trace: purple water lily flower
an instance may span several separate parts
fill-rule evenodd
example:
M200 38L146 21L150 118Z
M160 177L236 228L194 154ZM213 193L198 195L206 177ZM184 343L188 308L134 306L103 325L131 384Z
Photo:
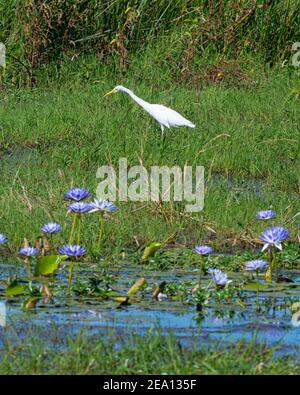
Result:
M97 211L101 211L114 212L118 210L118 208L111 202L107 200L98 199L94 199L94 201L89 203L91 207L90 211L88 212L92 213Z
M90 203L82 202L74 202L69 205L69 209L73 212L78 213L85 213L90 211L91 207Z
M69 256L76 257L82 256L86 253L86 249L85 248L80 246L81 245L63 245L59 250L60 254Z
M81 188L75 188L77 187L73 188L72 188L64 194L64 198L65 197L72 200L79 201L88 197L91 196L91 193L85 189Z
M4 234L0 234L0 245L7 243L8 239L7 238Z
M48 223L44 225L43 225L41 229L42 232L47 234L51 234L60 232L62 229L61 225L57 223Z
M267 268L269 266L267 261L266 260L262 260L258 259L259 260L254 260L246 262L244 266L245 270L248 271L254 271L263 270Z
M202 246L198 245L200 246L195 246L192 250L198 254L203 255L207 255L212 253L213 252L213 248L209 246Z
M275 218L276 216L276 215L275 211L271 210L261 210L263 211L258 211L256 215L256 219L262 220L266 220Z
M36 255L38 255L40 253L39 249L38 249L34 247L22 247L24 248L20 248L19 253L22 255L29 257Z
M232 280L228 280L228 275L220 270L218 269L209 269L208 272L209 273L211 274L212 278L216 285L223 286L224 286L232 282Z
M273 245L280 250L282 250L281 242L289 237L289 233L288 229L280 226L275 226L268 228L263 232L261 236L261 240L265 243L262 249L262 251L266 250L268 247Z

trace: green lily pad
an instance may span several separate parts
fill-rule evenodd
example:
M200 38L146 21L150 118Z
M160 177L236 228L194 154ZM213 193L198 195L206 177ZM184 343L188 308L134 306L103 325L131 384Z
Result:
M54 274L59 267L60 263L68 258L66 255L48 255L41 257L37 262L35 267L35 271L34 275L36 276L40 276L40 275L44 276L48 276Z
M115 296L114 301L120 304L120 306L125 306L130 305L129 298L129 296L124 296L120 297L116 297Z
M127 293L127 295L131 296L134 295L147 284L147 282L145 278L140 278L140 279L136 281L132 287L131 287Z
M162 246L162 244L157 242L153 242L148 246L146 247L143 253L142 260L146 260L155 254L158 249Z
M294 312L298 312L300 309L300 302L297 302L293 303L290 307L290 309Z
M268 283L267 284L257 283L248 283L243 286L243 290L256 291L258 287L259 291L268 292L272 292L274 295L279 293L288 289L290 284L272 284L272 285Z
M18 283L17 280L15 280L9 284L6 290L6 296L8 297L20 295L27 293L27 289L25 285L21 284Z
M243 287L244 290L255 291L258 289L261 290L266 290L270 289L270 286L265 284L257 283L247 283L249 284L245 284Z

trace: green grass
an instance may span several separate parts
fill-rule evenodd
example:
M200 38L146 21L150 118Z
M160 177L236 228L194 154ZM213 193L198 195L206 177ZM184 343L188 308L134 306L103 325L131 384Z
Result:
M5 341L3 349L0 353L0 374L139 374L241 374L245 375L258 374L300 374L300 363L289 357L282 357L274 358L273 354L274 350L254 343L246 345L241 342L232 347L225 349L217 346L212 349L195 345L188 348L182 347L176 338L172 336L165 336L151 331L143 336L137 336L133 334L125 339L117 336L107 339L78 335L74 338L65 339L63 346L59 345L58 340L53 339L53 344L47 344L36 335L31 337L31 333L16 342Z
M60 85L46 83L37 89L7 90L1 100L0 154L1 158L0 208L1 232L8 234L12 247L19 246L24 236L33 241L44 221L55 220L69 227L72 218L66 217L66 203L61 196L71 185L84 186L95 192L98 182L96 172L99 166L111 164L117 168L119 157L126 157L130 166L142 163L148 170L151 165L201 165L205 167L206 187L204 211L196 214L186 214L183 203L147 203L118 202L120 210L105 226L105 247L118 249L138 242L161 241L193 242L216 233L217 241L240 234L258 210L273 207L278 214L276 223L288 226L294 239L299 228L299 132L300 103L289 93L298 83L298 71L283 67L265 71L261 64L256 65L254 60L243 64L253 83L243 87L236 87L232 84L207 85L201 88L174 82L170 76L168 68L158 68L150 53L146 52L139 62L135 60L129 72L119 78L107 67L97 71L86 83L68 68L62 71L64 77L70 71L70 81L60 80ZM121 93L104 99L102 95L118 83L122 83L146 100L167 105L183 114L198 126L193 130L184 128L167 131L165 151L161 150L160 126L126 95ZM85 220L84 243L97 241L97 221L94 217ZM83 61L96 70L95 58ZM261 224L252 228L257 232L262 229ZM228 188L228 177L234 185ZM83 77L82 68L76 71Z

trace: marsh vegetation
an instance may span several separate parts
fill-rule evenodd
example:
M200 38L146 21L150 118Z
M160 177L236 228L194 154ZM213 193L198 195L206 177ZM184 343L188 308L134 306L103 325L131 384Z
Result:
M291 64L292 44L298 40L300 13L297 1L132 1L92 1L88 7L80 1L10 1L1 4L0 39L7 47L6 68L0 67L0 297L8 312L6 327L0 327L1 360L0 371L7 373L82 373L299 373L299 362L293 352L298 341L300 301L299 287L300 153L299 69ZM201 166L205 168L205 207L200 213L186 213L183 202L107 202L95 199L98 167L104 165L118 166L119 158L127 158L128 166ZM162 149L159 126L126 97L103 98L104 94L118 84L126 85L150 103L161 103L177 110L193 121L197 128L168 130ZM108 356L105 363L98 357L104 353ZM119 340L125 333L128 341Z

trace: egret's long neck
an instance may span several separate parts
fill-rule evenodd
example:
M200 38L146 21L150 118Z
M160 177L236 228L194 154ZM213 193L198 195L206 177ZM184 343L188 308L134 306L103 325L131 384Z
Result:
M125 92L136 102L147 111L148 111L150 107L150 103L147 102L137 96L130 90L126 88L123 88L124 93Z

